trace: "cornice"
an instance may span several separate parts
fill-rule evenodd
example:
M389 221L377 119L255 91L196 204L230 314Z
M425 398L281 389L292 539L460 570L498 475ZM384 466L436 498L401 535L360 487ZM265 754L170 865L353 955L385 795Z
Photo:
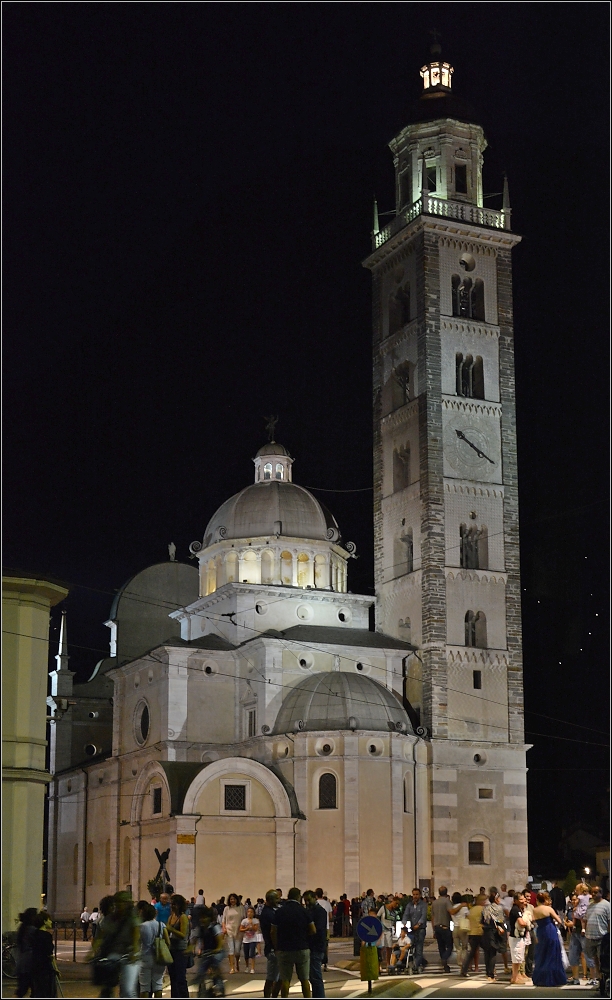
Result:
M508 574L504 571L485 570L475 569L467 569L456 567L445 566L445 576L447 580L465 582L472 582L482 584L506 584Z
M485 414L497 417L501 417L502 403L488 400L484 401L471 398L443 395L442 398L442 406L443 410L448 410L460 413L479 414Z
M417 331L421 322L419 318L415 318L399 330L388 336L379 342L380 353L385 356L397 348L407 340L413 334Z
M475 486L468 481L460 481L447 479L444 484L445 492L468 496L489 498L504 499L504 490L503 486L492 487L480 486Z
M507 650L495 649L481 649L470 647L446 645L446 649L447 661L449 665L474 664L507 669L509 665L510 658Z
M407 422L418 414L418 397L404 404L400 407L383 417L381 421L381 430L387 430L393 429Z
M427 215L419 215L415 220L407 224L367 257L361 264L368 269L376 270L404 244L422 231L444 235L450 238L470 240L479 245L484 244L493 248L511 249L521 241L522 237L507 230L487 228L453 219Z
M471 322L453 317L441 317L440 324L441 331L491 339L498 340L500 336L500 329L498 325Z
M395 493L389 494L381 498L381 502L383 510L388 511L398 508L403 508L406 503L420 498L420 481L417 481L404 489Z
M381 584L378 589L381 599L392 597L420 587L422 579L422 571L418 569L410 573Z

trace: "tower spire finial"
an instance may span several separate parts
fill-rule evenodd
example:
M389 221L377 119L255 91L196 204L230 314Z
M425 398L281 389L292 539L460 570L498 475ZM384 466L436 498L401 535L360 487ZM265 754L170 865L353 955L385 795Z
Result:
M379 225L378 206L376 196L374 196L373 201L373 234L375 235L379 233L380 229Z
M68 671L68 662L69 658L68 649L67 637L66 610L62 610L62 614L60 627L59 650L55 657L57 665L57 671L63 670Z

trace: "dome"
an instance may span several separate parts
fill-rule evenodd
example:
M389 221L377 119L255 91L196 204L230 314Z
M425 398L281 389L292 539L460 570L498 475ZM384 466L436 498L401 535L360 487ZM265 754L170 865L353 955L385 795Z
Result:
M283 445L273 441L270 441L261 447L258 451L256 457L269 456L283 456L290 457L288 450Z
M412 733L412 728L408 715L394 695L379 683L366 676L340 671L317 673L309 676L292 688L284 700L278 714L273 732L277 734L293 732L297 729L303 731L350 730L398 731Z
M337 541L340 537L337 523L331 514L308 490L291 482L272 479L250 485L226 501L216 512L208 523L204 537L204 548L221 539L238 539L277 535L316 540Z

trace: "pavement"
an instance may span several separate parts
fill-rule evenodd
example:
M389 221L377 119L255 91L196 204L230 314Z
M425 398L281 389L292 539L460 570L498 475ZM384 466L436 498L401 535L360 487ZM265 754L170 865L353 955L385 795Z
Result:
M512 986L501 965L497 969L499 983L487 984L483 971L466 979L460 978L455 964L451 974L443 974L434 939L427 939L424 955L429 963L426 974L406 977L382 976L374 986L375 993L379 996L383 983L387 983L392 995L443 998L479 997L483 998L506 996L506 1000L512 1000L516 997L538 997L599 996L598 989L584 985L545 989L532 986ZM335 939L330 942L328 971L324 975L326 997L346 1000L367 995L368 984L361 981L359 973L349 967L359 961L353 957L353 939ZM91 981L90 970L84 959L91 944L76 941L76 962L72 962L73 942L59 939L57 956L61 977L61 989L65 998L87 998L99 996L99 987L94 987ZM243 972L233 975L226 974L226 995L241 1000L255 1000L262 997L265 978L265 959L256 958L254 976ZM13 997L15 993L15 980L2 979L2 997ZM295 981L290 989L290 997L301 997L301 985ZM166 977L163 997L170 997L169 982ZM189 984L190 996L197 996L197 986ZM189 972L188 984L193 973Z

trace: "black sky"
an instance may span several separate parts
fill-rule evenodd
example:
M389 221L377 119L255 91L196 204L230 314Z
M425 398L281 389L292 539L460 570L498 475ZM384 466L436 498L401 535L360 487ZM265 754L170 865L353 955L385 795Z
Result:
M487 137L485 191L500 192L502 170L509 176L514 228L524 239L513 253L526 689L532 854L534 868L555 862L560 829L605 793L607 752L589 744L606 741L608 691L608 264L608 4L586 4L116 4L4 4L4 564L68 580L72 666L85 676L107 648L106 619L114 590L143 566L165 558L172 539L182 559L219 504L252 480L251 458L265 438L263 415L279 413L277 436L295 456L294 478L305 486L349 491L371 485L371 279L360 263L368 255L373 192L382 211L393 209L393 169L387 143L405 122L405 110L418 94L432 26L440 31L444 56L454 64L453 88L480 110ZM371 493L319 493L362 555L351 567L351 590L372 593Z

